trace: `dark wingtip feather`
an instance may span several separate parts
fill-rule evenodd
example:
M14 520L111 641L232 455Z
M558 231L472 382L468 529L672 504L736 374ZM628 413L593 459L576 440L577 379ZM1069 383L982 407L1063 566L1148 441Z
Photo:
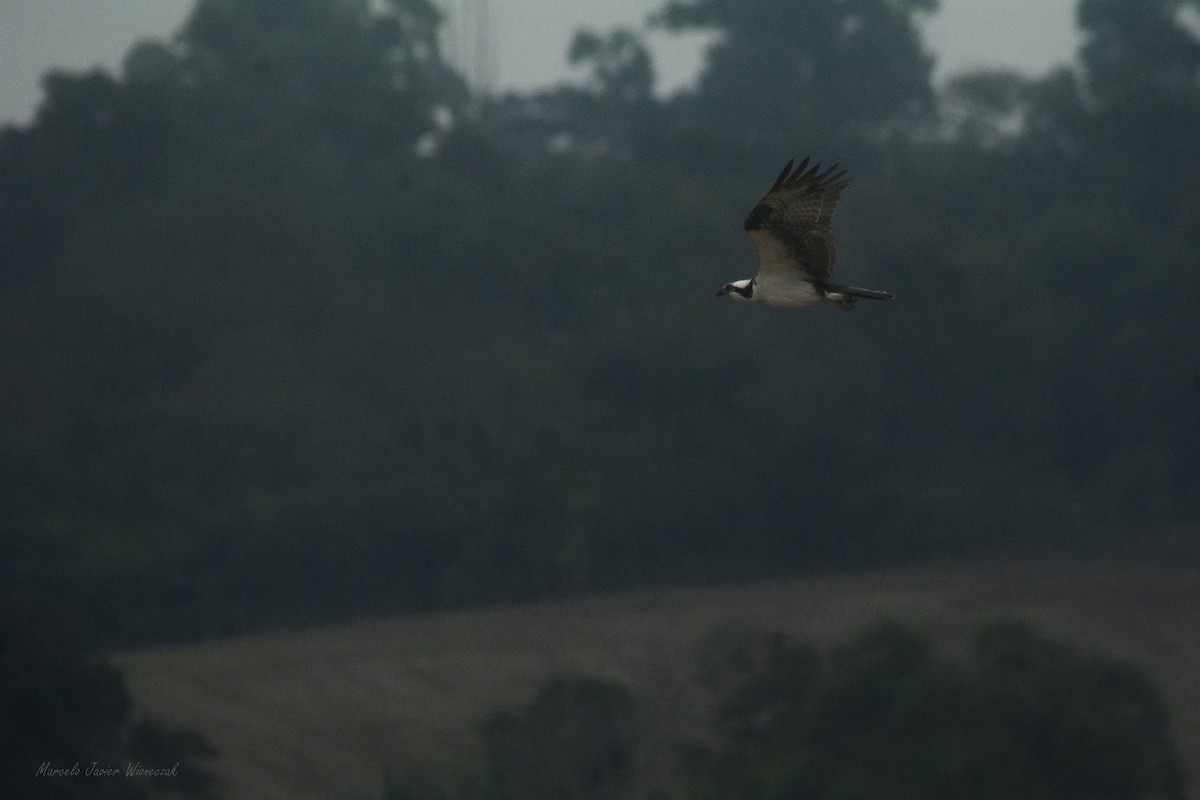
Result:
M849 182L841 180L847 175L847 170L843 169L839 170L836 162L824 173L817 178L818 182L830 189L837 188L843 188Z
M788 179L791 172L794 161L794 159L789 159L789 160L781 172L772 186L771 192L784 185Z
M803 182L811 182L817 186L828 190L844 188L850 182L844 179L847 174L847 170L839 168L839 164L835 162L823 172L821 162L811 163L811 157L806 157L799 164L794 166L794 159L790 159L772 186L771 191L794 186Z

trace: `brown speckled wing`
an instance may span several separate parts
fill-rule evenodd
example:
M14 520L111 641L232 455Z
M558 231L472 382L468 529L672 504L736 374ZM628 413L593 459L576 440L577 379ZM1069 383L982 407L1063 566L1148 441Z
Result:
M797 271L814 280L826 280L831 273L836 259L836 247L831 228L832 220L842 191L848 184L844 170L838 171L836 163L822 173L820 163L810 166L807 158L793 169L793 162L789 161L771 188L753 209L745 222L745 227L758 251L760 273Z

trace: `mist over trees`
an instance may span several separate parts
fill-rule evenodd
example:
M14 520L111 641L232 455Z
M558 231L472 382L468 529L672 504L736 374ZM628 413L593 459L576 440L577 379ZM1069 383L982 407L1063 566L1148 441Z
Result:
M731 579L980 551L1148 551L1195 557L1178 533L1200 515L1200 173L1194 166L1200 118L1200 41L1184 15L1196 2L1082 0L1080 68L1033 78L1007 73L966 74L937 89L916 23L936 2L668 1L647 23L669 31L717 31L696 87L667 98L653 93L654 59L639 30L581 31L566 56L587 74L583 84L497 97L476 96L440 55L437 9L425 0L200 0L174 40L133 46L119 74L51 72L34 122L0 134L0 581L37 599L75 609L101 643L191 637L354 614L510 600L653 582ZM853 181L838 214L841 275L896 291L897 301L844 315L735 308L712 297L723 283L755 269L740 220L786 159L808 155L849 167Z

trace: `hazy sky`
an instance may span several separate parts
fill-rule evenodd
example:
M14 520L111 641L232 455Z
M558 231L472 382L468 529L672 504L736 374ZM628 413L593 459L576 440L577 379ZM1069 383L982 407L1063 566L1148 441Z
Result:
M180 26L194 0L0 0L0 123L27 122L41 95L39 77L50 68L86 69L99 65L115 72L128 46L144 38L166 39ZM1077 42L1073 21L1075 0L941 0L942 10L927 23L927 45L938 55L938 77L974 66L1005 66L1036 74L1072 58ZM564 55L574 29L584 26L605 30L617 25L639 25L664 0L608 0L584 4L560 0L489 0L489 13L494 32L494 87L520 89L549 84L568 74ZM661 87L679 86L695 75L701 44L694 38L681 41L662 33L650 37ZM440 0L450 13L480 0Z

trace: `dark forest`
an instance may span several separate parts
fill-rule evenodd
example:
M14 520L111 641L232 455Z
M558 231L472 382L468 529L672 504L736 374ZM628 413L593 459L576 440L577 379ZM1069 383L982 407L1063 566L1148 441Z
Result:
M109 649L385 614L537 600L632 587L708 584L910 563L932 557L1057 554L1195 562L1200 498L1200 51L1193 1L1080 0L1078 62L1037 78L1004 71L965 73L936 86L917 22L937 0L669 0L639 29L579 32L565 57L586 80L526 94L479 94L442 57L437 9L427 0L199 0L175 38L132 46L118 74L49 72L34 120L0 129L0 583L6 596L70 620L88 645ZM786 160L807 156L851 171L836 223L839 279L894 290L897 299L843 313L739 307L713 296L724 282L754 274L742 220ZM694 88L657 95L649 30L716 32Z
M1200 181L1194 137L1200 126L1200 43L1173 15L1179 3L1082 2L1080 67L1033 79L1005 73L964 74L936 92L913 18L933 3L669 3L649 23L671 30L720 30L695 90L656 98L652 57L634 31L580 32L569 54L589 81L528 96L477 97L438 55L436 11L426 3L203 1L174 40L133 46L119 75L50 73L35 121L0 137L0 528L3 583L81 609L101 642L185 638L349 614L523 599L661 581L695 582L900 561L935 554L1041 549L1178 551L1181 527L1200 513ZM840 276L893 288L899 300L846 315L730 307L712 297L725 281L753 273L753 252L739 224L786 158L809 156L849 167L852 180L839 212Z

